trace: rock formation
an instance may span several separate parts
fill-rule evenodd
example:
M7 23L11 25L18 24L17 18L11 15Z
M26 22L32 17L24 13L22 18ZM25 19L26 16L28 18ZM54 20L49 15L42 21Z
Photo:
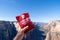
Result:
M47 29L46 39L44 40L60 40L60 21L58 20L54 20L56 21L52 21L45 25L44 28L46 31Z
M16 28L17 26L18 25L16 21L10 22L12 21L0 21L0 40L13 40L13 39L17 33L17 29L18 31L19 29L19 25L18 27L16 30L15 26ZM45 24L46 23L42 23L34 22L35 26L35 29L26 34L26 37L23 38L23 40L44 40L45 39L45 35L43 34L45 34L43 30L42 32L43 29L40 29L43 27L41 26Z

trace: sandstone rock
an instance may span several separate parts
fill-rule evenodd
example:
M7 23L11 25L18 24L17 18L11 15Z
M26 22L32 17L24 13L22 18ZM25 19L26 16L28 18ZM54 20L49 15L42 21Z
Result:
M44 28L45 30L49 30L48 31L46 35L46 39L44 40L60 40L60 21L58 20L54 20L56 21L52 21L45 25Z

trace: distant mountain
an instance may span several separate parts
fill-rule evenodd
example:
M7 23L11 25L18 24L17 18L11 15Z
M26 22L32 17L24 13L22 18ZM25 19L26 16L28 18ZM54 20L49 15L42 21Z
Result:
M13 40L13 39L17 33L16 28L14 26L16 25L12 24L17 21L0 21L0 40ZM35 26L35 28L28 33L26 35L23 39L24 40L44 40L45 38L45 32L43 30L43 25L47 24L46 23L40 22L34 22Z

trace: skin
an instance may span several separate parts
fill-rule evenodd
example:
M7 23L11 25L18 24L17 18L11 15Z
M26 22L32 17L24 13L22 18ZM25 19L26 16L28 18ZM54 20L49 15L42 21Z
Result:
M27 26L22 29L19 30L21 31L19 31L14 39L15 40L22 40L23 36L24 38L25 33L23 32L29 27Z

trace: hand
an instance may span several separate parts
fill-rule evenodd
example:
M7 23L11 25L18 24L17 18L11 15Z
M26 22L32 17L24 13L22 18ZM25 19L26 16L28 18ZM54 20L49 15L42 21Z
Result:
M22 29L20 27L20 31L19 31L14 39L15 40L22 40L23 36L24 38L25 33L23 32L29 27L27 26Z

